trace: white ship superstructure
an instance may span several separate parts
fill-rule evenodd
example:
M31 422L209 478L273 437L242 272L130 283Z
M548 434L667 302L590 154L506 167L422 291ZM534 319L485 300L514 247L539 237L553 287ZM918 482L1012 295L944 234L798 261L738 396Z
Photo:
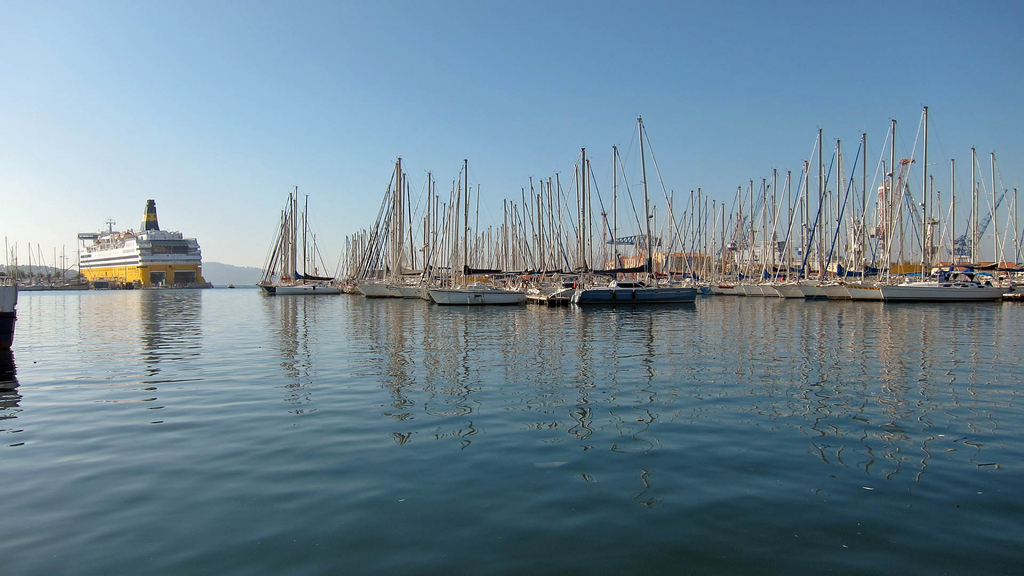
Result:
M79 233L79 265L81 273L91 282L104 281L122 285L133 285L141 287L160 286L208 286L202 275L201 251L196 238L185 238L181 232L160 230L157 221L155 201L148 199L141 231L115 231L111 222L103 233Z

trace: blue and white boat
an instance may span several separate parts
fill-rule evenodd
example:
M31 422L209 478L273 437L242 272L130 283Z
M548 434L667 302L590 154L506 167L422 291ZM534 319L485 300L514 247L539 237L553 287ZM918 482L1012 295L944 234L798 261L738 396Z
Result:
M579 305L596 304L656 304L689 303L695 302L697 292L696 288L678 287L652 287L638 281L614 280L605 287L578 288L573 294L571 298L572 303Z
M695 303L697 288L678 285L659 286L656 278L652 260L654 249L651 232L651 217L644 218L646 223L643 236L645 257L643 277L650 279L652 286L637 280L613 280L606 286L581 287L576 289L571 298L571 302L578 305L599 304L660 304ZM642 119L638 117L638 132L644 196L644 214L651 215L647 183L644 148L645 134Z

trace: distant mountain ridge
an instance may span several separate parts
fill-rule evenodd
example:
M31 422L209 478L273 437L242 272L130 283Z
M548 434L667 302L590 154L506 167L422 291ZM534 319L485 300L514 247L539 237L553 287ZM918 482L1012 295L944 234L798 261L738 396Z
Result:
M260 280L262 272L261 268L249 267L243 267L215 262L205 261L202 265L202 274L205 279L216 287L222 287L232 284L238 287L249 286L253 286Z

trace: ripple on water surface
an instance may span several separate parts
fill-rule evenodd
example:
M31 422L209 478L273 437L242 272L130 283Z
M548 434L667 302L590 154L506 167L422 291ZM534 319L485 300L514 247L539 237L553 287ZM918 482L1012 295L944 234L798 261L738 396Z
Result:
M347 297L267 298L252 290L24 294L14 352L0 372L0 433L4 438L6 497L0 506L10 531L0 548L12 573L92 572L203 573L624 573L798 573L803 572L1012 573L1019 560L1023 421L1019 404L1022 308L1014 305L906 306L718 297L666 308L464 308Z

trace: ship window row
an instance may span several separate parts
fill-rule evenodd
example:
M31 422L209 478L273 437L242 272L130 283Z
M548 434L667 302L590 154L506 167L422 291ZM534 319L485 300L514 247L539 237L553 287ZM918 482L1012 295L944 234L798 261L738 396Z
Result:
M89 262L83 261L83 265L95 266L110 265L116 264L121 265L134 265L139 263L139 259L136 257L109 257L107 258L95 258L88 261Z
M186 245L182 246L165 246L153 245L151 249L152 254L189 254L189 246Z
M143 257L119 258L115 257L89 260L82 260L81 265L90 267L112 265L131 265L154 264L186 264L199 263L201 260L201 256L197 254L193 256L183 257L179 256L173 257L164 255L158 256L143 255Z

